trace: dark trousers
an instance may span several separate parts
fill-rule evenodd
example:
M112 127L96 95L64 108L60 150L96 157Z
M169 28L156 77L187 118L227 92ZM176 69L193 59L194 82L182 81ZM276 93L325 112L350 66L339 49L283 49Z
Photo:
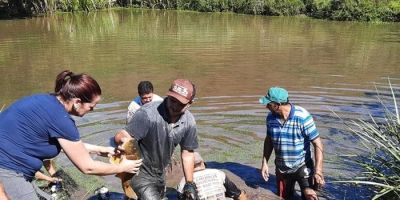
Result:
M165 178L164 174L156 175L150 174L144 173L146 172L141 171L138 175L134 176L131 181L131 185L133 189L137 195L139 200L158 200L163 199L163 198L165 194Z

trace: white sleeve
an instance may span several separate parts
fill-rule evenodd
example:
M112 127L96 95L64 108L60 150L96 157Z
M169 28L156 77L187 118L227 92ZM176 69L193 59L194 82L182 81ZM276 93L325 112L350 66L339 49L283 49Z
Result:
M140 104L139 106L135 101L133 101L129 104L128 108L127 117L127 123L129 123L130 122L132 118L134 113L140 108Z
M163 98L156 94L153 94L152 102L160 102L164 100Z

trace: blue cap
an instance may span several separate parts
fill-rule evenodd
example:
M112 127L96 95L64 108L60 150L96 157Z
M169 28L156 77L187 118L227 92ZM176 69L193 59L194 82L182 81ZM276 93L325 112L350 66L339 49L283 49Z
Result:
M288 102L288 94L287 90L284 89L279 87L270 87L268 91L266 96L264 96L259 99L260 104L265 105L266 105L271 102L281 103L285 103Z

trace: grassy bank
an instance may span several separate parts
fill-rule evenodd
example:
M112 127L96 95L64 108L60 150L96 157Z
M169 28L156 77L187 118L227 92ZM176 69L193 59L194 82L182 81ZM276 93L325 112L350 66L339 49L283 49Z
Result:
M172 9L191 10L203 12L230 12L259 15L277 16L306 15L315 18L346 21L348 20L371 21L400 22L400 0L383 0L379 1L373 0L0 0L0 12L2 17L25 16L32 16L59 11L73 12L76 11L90 11L114 7L134 7L160 9Z
M360 140L366 151L364 154L357 155L349 157L348 161L354 163L354 166L359 166L362 171L359 175L348 180L337 181L341 183L353 184L360 186L368 187L376 193L371 199L400 199L400 120L399 109L394 90L389 81L389 84L393 101L393 107L385 103L380 97L379 100L384 108L386 115L382 120L371 117L369 121L360 119L351 121L348 125L350 131L360 138ZM378 90L376 94L381 94Z

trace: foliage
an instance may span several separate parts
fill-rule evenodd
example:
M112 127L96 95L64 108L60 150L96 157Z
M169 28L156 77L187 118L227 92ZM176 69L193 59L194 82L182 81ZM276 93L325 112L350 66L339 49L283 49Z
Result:
M305 11L305 6L302 0L265 0L267 10L267 14L274 15L297 15L303 13L304 9Z
M312 17L335 20L349 20L372 21L391 21L400 22L400 0L298 0L0 0L0 13L7 13L11 16L16 15L30 16L45 13L51 13L58 10L63 11L89 11L116 6L129 7L136 7L158 9L182 9L193 10L203 12L231 12L260 15L294 15L305 14Z
M60 169L53 175L63 180L60 182L55 192L56 192L57 196L56 200L64 200L71 199L72 196L74 192L78 190L79 186L73 178L67 173L62 169ZM55 184L53 183L48 183L47 181L41 180L34 180L35 184L42 190L49 195L53 193L55 191L51 191L51 187ZM41 197L39 194L39 199L46 199Z
M371 116L371 121L361 120L363 119L353 120L348 126L350 131L360 138L362 143L370 154L366 155L358 155L352 159L356 165L361 167L364 171L352 180L338 181L336 182L345 183L349 183L371 187L376 193L373 199L400 199L400 117L395 94L389 80L392 97L394 102L394 112L387 107L385 105L381 99L379 99L385 110L386 116L383 120L378 120Z
M385 0L381 1L371 0L307 0L307 11L308 15L318 18L326 18L334 20L347 21L351 20L370 21L400 21L400 13L399 9L400 1L398 0Z

